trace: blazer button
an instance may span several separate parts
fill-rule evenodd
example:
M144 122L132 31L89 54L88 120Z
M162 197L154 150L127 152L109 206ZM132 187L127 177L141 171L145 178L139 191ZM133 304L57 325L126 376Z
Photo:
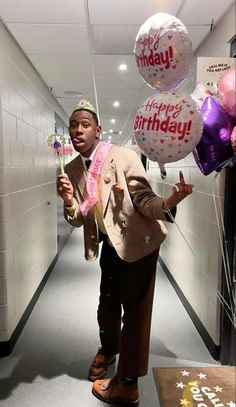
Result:
M106 176L104 177L104 181L106 184L110 183L111 179L110 177Z
M144 240L146 244L150 244L150 236L146 236L145 235Z
M96 236L93 234L92 233L91 238L92 240L96 240Z

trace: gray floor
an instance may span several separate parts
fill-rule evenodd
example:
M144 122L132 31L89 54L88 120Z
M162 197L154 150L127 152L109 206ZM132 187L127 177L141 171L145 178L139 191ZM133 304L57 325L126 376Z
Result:
M48 282L37 303L10 357L0 359L0 407L98 407L106 406L91 394L91 383L86 379L88 367L99 345L97 332L96 313L99 284L99 271L98 262L86 262L83 258L83 247L82 234L80 230L76 230L71 235ZM172 287L159 266L158 267L152 326L149 374L139 381L140 395L140 407L159 407L158 397L152 373L152 367L195 366L205 366L218 363L213 360ZM111 366L109 374L113 374L116 366Z

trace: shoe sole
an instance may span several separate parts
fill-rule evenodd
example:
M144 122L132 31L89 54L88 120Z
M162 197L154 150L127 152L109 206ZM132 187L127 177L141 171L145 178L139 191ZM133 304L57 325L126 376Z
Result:
M97 376L88 376L88 381L89 379L92 383L93 382L97 380L101 379L106 375L107 371L107 368L101 375ZM116 356L115 356L108 362L108 366L114 363L115 363L116 359Z
M107 403L111 404L115 404L125 406L138 406L139 402L139 399L136 400L132 402L125 401L120 399L107 399L103 397L93 389L92 390L92 394L100 400Z

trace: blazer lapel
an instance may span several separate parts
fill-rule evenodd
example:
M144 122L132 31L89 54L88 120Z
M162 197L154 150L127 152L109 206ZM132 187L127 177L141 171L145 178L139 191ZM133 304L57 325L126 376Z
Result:
M100 177L101 195L102 200L103 214L105 214L111 190L115 182L115 166L113 158L112 158L110 152L107 158L104 163L101 173Z
M74 179L80 193L82 200L84 200L86 196L86 173L83 165L82 160L80 156L78 156L78 158L75 162L73 173Z

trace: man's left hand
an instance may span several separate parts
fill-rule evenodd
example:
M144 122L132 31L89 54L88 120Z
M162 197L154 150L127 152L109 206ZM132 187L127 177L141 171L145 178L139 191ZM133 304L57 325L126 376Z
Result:
M193 192L193 185L191 184L186 184L184 178L182 171L179 171L179 182L174 185L172 189L172 194L168 197L165 200L164 209L170 209L174 207L185 198Z

